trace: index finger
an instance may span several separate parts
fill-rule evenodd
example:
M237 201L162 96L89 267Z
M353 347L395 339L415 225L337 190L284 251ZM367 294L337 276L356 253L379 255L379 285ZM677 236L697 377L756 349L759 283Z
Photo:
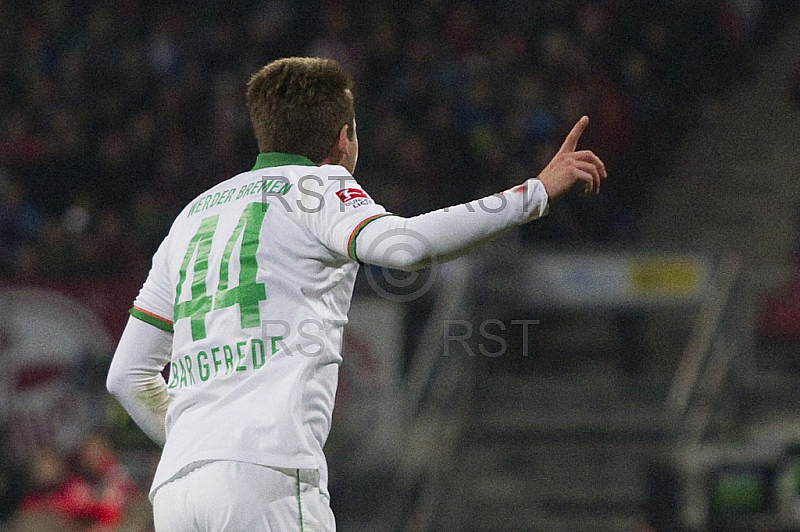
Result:
M589 122L588 116L583 115L575 125L567 136L558 153L568 153L576 151L578 141Z

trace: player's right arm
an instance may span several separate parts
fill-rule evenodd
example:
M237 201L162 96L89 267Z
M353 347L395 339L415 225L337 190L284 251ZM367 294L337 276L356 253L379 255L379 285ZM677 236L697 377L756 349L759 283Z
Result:
M166 440L165 421L167 408L171 399L167 391L167 386L161 373L170 360L173 338L172 330L173 300L167 268L168 236L155 255L150 273L135 302L128 322L115 352L109 371L106 384L109 391L121 404L140 428L156 443L163 446Z

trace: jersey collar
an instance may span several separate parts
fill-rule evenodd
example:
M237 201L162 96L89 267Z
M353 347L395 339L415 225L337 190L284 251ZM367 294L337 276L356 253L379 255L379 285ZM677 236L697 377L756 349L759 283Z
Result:
M317 166L311 160L304 156L277 152L271 152L269 153L260 153L257 157L256 163L252 170L258 170L271 167L294 165L299 166Z

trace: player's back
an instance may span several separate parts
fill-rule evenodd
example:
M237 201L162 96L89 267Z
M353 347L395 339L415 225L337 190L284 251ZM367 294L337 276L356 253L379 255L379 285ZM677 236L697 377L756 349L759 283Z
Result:
M229 179L196 198L182 211L154 258L152 270L134 308L173 324L174 335L168 389L172 399L167 414L167 440L154 484L154 489L192 462L226 459L290 468L324 468L322 446L327 437L336 386L342 334L358 264L345 253L355 221L382 209L369 200L369 209L357 210L341 191L354 183L346 170L338 166L310 167L308 159L270 154L278 165L262 166Z

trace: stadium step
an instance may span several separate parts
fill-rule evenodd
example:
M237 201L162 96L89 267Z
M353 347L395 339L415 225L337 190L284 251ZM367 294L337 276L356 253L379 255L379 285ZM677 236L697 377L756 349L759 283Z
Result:
M500 376L487 377L479 398L478 423L483 432L505 435L524 434L541 439L558 439L559 437L601 439L605 436L627 435L634 438L660 435L665 425L663 406L667 383L654 378L647 381L631 381L612 376L572 375L559 377L547 376Z
M637 390L624 380L610 375L515 376L500 375L483 377L476 411L458 452L458 470L446 513L451 521L446 529L475 531L532 530L632 530L640 520L645 498L645 475L648 461L664 447L665 426L663 408L664 383L653 383Z

